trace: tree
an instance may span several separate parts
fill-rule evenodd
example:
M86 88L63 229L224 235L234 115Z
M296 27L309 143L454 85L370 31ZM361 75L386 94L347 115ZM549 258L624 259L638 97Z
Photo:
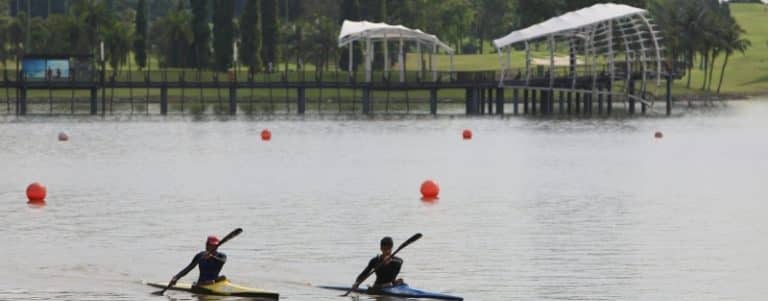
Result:
M565 0L519 0L517 10L519 25L518 27L522 28L530 26L555 16L561 14L565 6Z
M210 39L211 31L209 27L208 2L207 0L191 0L192 6L192 17L193 47L193 60L198 68L206 68L210 63L211 52L210 45Z
M139 67L139 69L143 69L147 63L147 57L146 46L147 36L146 38L147 30L147 22L145 13L146 11L146 4L145 0L139 0L137 6L136 10L135 29L135 38L133 42L134 58L136 63Z
M88 51L88 50L92 51L99 45L100 39L99 33L101 28L110 25L112 21L111 13L106 9L105 2L94 0L75 0L70 11L74 13L79 21L84 25L84 39L81 39L78 44L78 49Z
M307 60L316 66L316 73L327 67L329 62L331 62L331 57L336 57L337 48L336 33L337 30L335 22L331 18L323 16L317 16L307 27L306 38L307 52Z
M337 24L342 25L345 20L356 21L361 21L360 8L359 0L342 0L341 15ZM362 51L358 42L353 49L353 64L352 69L357 70L359 65L362 63ZM339 68L345 70L349 70L349 52L345 50L341 50L341 56L339 62Z
M262 69L261 51L262 45L261 41L262 37L260 14L261 16L260 5L261 0L247 0L240 23L242 41L241 44L240 58L243 63L249 67L249 72L253 73Z
M152 26L152 43L158 46L157 50L161 65L167 67L186 67L190 65L192 60L191 47L193 40L193 36L192 27L190 26L192 17L189 13L180 6L176 11L170 13L165 16L158 19Z
M513 1L509 0L474 0L474 8L476 12L475 25L475 33L479 41L479 52L483 54L485 41L488 39L506 34L511 27L513 18ZM461 47L456 49L461 51Z
M234 6L234 0L221 0L214 3L214 26L213 30L214 36L214 60L215 62L214 69L218 71L226 71L231 65L233 61L234 24L233 22Z
M280 29L278 17L278 9L277 0L262 0L262 40L263 44L262 51L262 62L271 66L277 66L277 64L280 54L278 46L280 42Z
M105 52L106 60L112 68L112 76L115 77L121 66L126 64L128 59L128 54L130 53L132 38L129 26L120 22L114 22L111 26L105 28L103 33L105 46Z
M723 50L725 54L724 62L723 62L719 81L717 89L717 93L720 94L726 68L729 58L734 52L739 52L743 55L751 45L750 40L743 38L742 35L746 33L732 17L729 17L727 21L727 26L722 40L723 42Z

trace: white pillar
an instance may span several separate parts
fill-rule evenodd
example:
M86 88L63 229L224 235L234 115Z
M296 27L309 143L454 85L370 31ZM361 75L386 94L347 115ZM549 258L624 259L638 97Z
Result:
M352 77L353 75L353 45L354 41L352 39L348 45L349 48L348 67L349 76Z
M530 46L528 42L529 41L525 41L525 46L526 58L525 63L526 63L525 67L526 77L526 88L529 84L530 80L530 69L531 61Z
M384 35L383 45L384 49L384 67L385 77L388 81L389 77L389 65L388 46L387 36L385 32Z
M372 62L374 54L373 46L370 38L367 38L366 43L366 82L371 82L372 78Z
M555 36L551 35L548 37L549 41L550 58L549 75L549 82L550 92L552 88L553 88L555 75L554 76L555 57L554 59L555 43L554 37Z
M399 50L399 56L398 56L400 68L400 81L401 83L405 82L405 71L404 42L402 37L402 33L401 32L399 43L400 41Z
M436 55L437 51L437 45L435 44L433 44L432 55L430 58L430 65L432 69L433 75L433 81L437 81L437 75L438 71L437 64L437 59ZM434 65L432 61L432 56L435 56L434 61L435 59Z
M423 76L423 72L422 72L424 68L422 58L421 45L421 41L417 40L417 44L418 62L418 72L419 78L422 78Z

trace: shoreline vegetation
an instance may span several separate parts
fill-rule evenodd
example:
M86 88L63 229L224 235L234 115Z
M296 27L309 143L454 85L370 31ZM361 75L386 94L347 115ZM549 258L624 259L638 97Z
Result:
M43 53L47 49L63 49L73 53L99 53L94 41L106 41L107 74L131 72L142 70L188 70L192 75L199 69L189 66L201 61L200 55L187 51L196 47L196 39L206 41L212 46L206 52L204 72L225 74L234 68L245 73L250 67L262 73L266 65L264 59L275 58L279 63L273 66L278 70L296 70L303 63L301 70L306 72L320 68L331 71L343 68L345 52L334 49L338 26L336 19L363 19L408 25L438 35L458 50L453 62L455 71L499 71L500 60L491 43L492 38L501 36L514 29L537 23L558 14L602 1L543 1L536 10L525 0L495 1L470 0L471 6L462 6L461 1L448 1L439 6L430 0L404 1L342 0L321 0L328 6L315 12L307 11L306 3L288 0L276 5L274 0L246 0L224 1L234 3L234 15L216 12L217 4L203 0L168 0L164 7L147 7L147 0L115 0L109 7L90 0L73 0L69 9L58 3L44 18L32 12L31 52ZM665 43L669 43L665 57L673 56L689 62L685 77L674 82L672 94L675 101L709 101L749 99L768 95L768 11L762 3L708 4L708 8L694 7L696 13L708 12L711 18L701 22L710 24L701 28L680 27L680 20L666 20L670 5L682 8L706 0L641 0L617 2L647 7L664 34ZM11 5L19 1L0 0L7 12L0 8L0 67L14 73L17 63L17 54L25 51L26 14ZM726 32L721 40L703 40L694 45L681 37L686 32L704 31L716 27L715 23L732 25L730 37ZM217 63L233 61L233 53L226 53L222 59L216 59L218 49L232 49L231 40L244 41L247 36L253 38L249 45L241 45L238 64L224 63L222 69ZM224 30L235 34L224 42L216 42L217 24L222 22L235 26ZM52 94L67 98L71 93L67 91L43 91L30 92L30 100L45 98ZM114 96L119 98L131 95L138 99L146 97L141 88L129 93L119 88ZM199 94L216 97L217 89L190 89L189 97L193 98ZM524 67L523 52L512 52L513 69ZM437 11L408 15L413 5L434 7ZM406 70L415 72L417 55L409 52L406 59ZM438 70L448 70L448 56L438 55L435 59ZM534 64L547 55L545 47L533 52ZM429 13L466 13L455 20ZM61 27L69 31L70 42L55 36ZM0 99L15 96L15 90L0 91ZM461 92L446 92L448 98L462 98ZM567 58L567 49L561 46L556 55ZM267 47L266 40L279 41L277 47ZM201 8L208 8L201 22L198 17ZM245 16L260 19L255 22L242 22ZM125 13L110 17L111 10ZM155 10L145 15L141 8ZM424 22L430 17L436 17L435 22ZM87 20L98 28L89 28ZM257 55L245 55L249 49ZM156 97L157 91L150 91L151 97ZM247 88L238 97L249 93ZM351 93L342 92L342 99ZM201 29L200 22L209 24ZM498 19L488 23L486 18ZM275 29L270 34L265 28ZM380 64L378 56L373 63ZM669 37L669 32L679 33Z

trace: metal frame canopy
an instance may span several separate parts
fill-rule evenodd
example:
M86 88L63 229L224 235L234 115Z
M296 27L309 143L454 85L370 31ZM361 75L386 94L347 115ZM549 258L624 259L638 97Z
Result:
M417 29L413 29L400 25L392 25L384 23L379 23L363 21L354 21L344 20L338 39L338 47L343 47L347 46L349 49L349 61L348 70L351 77L353 72L353 54L354 42L357 41L361 43L365 42L365 57L366 81L371 82L372 65L374 54L374 49L373 44L377 42L383 43L385 64L384 65L386 75L389 71L389 57L388 53L389 49L387 45L388 41L399 41L399 48L398 61L400 68L400 81L405 82L405 71L404 67L405 55L404 51L406 42L415 42L420 58L421 54L422 45L427 47L429 55L429 68L433 74L433 80L437 80L437 71L436 64L433 64L432 55L437 53L439 49L449 54L451 59L450 68L453 72L453 60L454 50L435 36ZM420 74L424 67L419 59L419 69Z
M655 24L650 19L646 10L626 5L609 3L598 4L558 16L543 22L511 33L492 42L502 56L506 51L507 57L506 63L502 58L502 71L501 86L504 81L504 74L511 64L509 57L514 45L524 44L526 55L526 84L530 81L531 56L529 43L534 42L548 42L550 59L549 74L554 74L555 62L555 51L559 43L568 45L571 65L569 76L573 81L571 90L576 90L576 78L591 76L593 81L591 93L602 93L595 90L598 73L605 72L610 76L610 84L613 85L614 80L624 81L623 91L627 97L634 97L646 103L647 78L655 78L657 90L661 83L663 57L662 53L663 49L660 45L661 38ZM631 95L632 74L642 73L641 96ZM585 59L582 74L576 74L577 55ZM607 64L607 68L599 70L597 64L599 62ZM554 76L550 76L550 90L554 84ZM616 60L623 55L623 61Z

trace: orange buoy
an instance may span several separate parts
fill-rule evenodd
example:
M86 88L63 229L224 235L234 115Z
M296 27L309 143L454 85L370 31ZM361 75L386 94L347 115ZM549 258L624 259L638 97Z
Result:
M28 199L29 203L39 203L44 202L45 198L46 198L47 190L45 186L37 182L34 182L28 186L26 192Z
M436 181L430 179L423 182L421 185L420 191L424 199L436 199L439 193L439 186Z
M64 141L68 141L69 138L67 134L63 132L60 132L58 135L58 140L64 142Z
M464 129L466 130L463 130L462 136L464 140L468 140L472 139L472 131L468 129Z
M263 129L261 133L261 138L263 141L267 141L271 140L271 135L272 137L271 131L268 129Z
M663 133L660 131L656 131L654 137L657 139L662 139L663 137Z

